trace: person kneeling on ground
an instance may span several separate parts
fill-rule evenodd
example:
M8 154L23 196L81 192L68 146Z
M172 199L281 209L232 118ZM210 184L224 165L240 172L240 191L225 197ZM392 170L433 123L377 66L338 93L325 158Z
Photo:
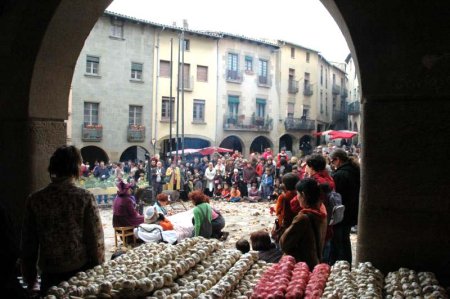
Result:
M259 255L259 260L263 260L269 263L276 263L281 259L282 253L272 242L270 238L269 233L263 230L258 231L254 232L250 235L250 239L252 247L252 250L258 251Z
M200 191L192 191L188 196L189 198L195 206L193 210L194 215L193 220L194 227L193 236L201 236L207 238L212 238L212 209L207 200L207 196Z

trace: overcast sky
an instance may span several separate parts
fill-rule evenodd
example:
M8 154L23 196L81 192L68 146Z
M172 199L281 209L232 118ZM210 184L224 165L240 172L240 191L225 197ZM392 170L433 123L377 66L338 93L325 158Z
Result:
M262 0L256 1L244 0L116 0L108 8L108 10L151 21L169 25L176 21L178 26L182 26L182 20L187 19L190 29L199 30L209 30L220 31L257 38L266 38L286 40L321 52L329 61L338 62L343 62L349 52L347 44L337 24L319 0Z

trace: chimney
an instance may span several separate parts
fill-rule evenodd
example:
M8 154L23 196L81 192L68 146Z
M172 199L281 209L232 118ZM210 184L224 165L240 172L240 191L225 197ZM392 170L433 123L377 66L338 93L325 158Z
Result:
M183 19L183 27L184 29L188 29L188 23L187 19Z

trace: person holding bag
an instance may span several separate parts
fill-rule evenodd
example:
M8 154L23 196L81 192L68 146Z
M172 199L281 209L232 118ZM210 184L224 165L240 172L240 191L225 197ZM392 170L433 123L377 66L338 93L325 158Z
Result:
M297 216L293 219L292 223L283 234L280 239L280 246L283 253L294 257L297 263L301 261L306 262L311 270L321 261L327 228L327 214L321 211L320 190L317 182L310 178L299 181L296 186L299 202L301 209Z

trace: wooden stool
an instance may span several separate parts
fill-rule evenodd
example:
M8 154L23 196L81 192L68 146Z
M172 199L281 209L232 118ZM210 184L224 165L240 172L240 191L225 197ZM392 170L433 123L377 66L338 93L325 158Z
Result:
M120 238L121 236L124 247L127 247L127 242L126 238L129 236L132 236L133 238L133 244L135 247L136 243L136 238L134 234L134 227L114 227L115 241L115 245L117 249L118 247L118 237Z

